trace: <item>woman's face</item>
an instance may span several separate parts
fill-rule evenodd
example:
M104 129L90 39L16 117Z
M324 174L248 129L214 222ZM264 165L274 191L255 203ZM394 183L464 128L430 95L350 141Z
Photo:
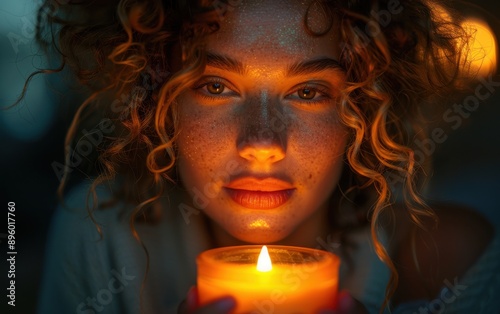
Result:
M250 243L284 242L288 239L306 237L307 233L315 232L327 224L328 201L338 182L342 169L347 133L337 115L337 104L344 77L343 71L337 64L339 46L335 26L325 36L313 37L306 32L303 20L309 1L240 1L237 5L224 7L227 13L220 21L220 30L209 36L207 48L208 60L205 71L196 84L179 98L180 135L177 142L179 151L178 168L185 188L191 193L194 203L214 222L215 233ZM310 29L318 31L328 29L328 23L321 11L312 7L310 13Z

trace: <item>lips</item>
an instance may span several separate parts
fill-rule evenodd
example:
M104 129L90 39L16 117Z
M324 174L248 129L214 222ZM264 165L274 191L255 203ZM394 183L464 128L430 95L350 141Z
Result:
M290 198L295 190L295 188L288 182L273 178L258 179L258 178L247 177L231 181L225 188L232 200L244 207L252 209L271 209L276 208L286 203Z

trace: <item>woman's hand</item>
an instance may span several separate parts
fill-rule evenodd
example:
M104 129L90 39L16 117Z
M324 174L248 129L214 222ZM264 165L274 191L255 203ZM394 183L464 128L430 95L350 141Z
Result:
M347 291L343 291L338 294L337 305L337 310L330 310L320 311L320 314L367 314L368 312L362 303L353 298Z
M202 307L198 307L198 296L196 287L191 287L187 295L187 297L180 305L178 309L178 314L226 314L231 313L231 311L236 305L234 298L228 296L215 301ZM322 311L318 314L366 314L368 313L364 306L360 302L356 300L346 291L341 291L338 296L337 303L337 310L328 310Z
M231 313L231 311L236 305L234 298L228 296L217 300L206 305L202 307L199 307L198 302L198 293L196 287L191 287L188 292L187 297L179 306L178 310L178 314L226 314Z

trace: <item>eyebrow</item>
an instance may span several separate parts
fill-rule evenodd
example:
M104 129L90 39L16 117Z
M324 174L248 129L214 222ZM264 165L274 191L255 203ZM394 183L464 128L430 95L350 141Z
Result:
M294 63L287 67L286 76L296 76L309 74L319 72L326 70L333 70L345 72L344 68L340 64L336 59L326 58L322 58L302 61ZM225 55L207 52L206 58L206 65L218 68L222 70L233 72L242 75L246 75L246 70L243 64L239 61Z
M331 58L320 58L318 59L308 60L295 63L288 67L286 74L288 76L296 76L309 74L323 71L328 70L332 70L345 72L345 70L338 61Z
M241 75L245 75L246 73L245 69L242 63L225 55L218 54L207 52L206 58L206 65L218 68L222 70L233 72Z

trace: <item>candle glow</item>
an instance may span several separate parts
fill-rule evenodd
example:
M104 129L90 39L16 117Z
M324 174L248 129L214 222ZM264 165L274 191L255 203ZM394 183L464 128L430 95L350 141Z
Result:
M206 304L225 296L233 296L236 300L236 308L234 313L248 313L253 312L281 314L297 313L304 314L312 314L324 309L333 309L337 292L338 278L338 270L341 260L334 254L320 250L298 247L272 245L263 247L254 245L243 246L226 247L209 250L202 253L197 257L198 273L197 282L200 306Z

